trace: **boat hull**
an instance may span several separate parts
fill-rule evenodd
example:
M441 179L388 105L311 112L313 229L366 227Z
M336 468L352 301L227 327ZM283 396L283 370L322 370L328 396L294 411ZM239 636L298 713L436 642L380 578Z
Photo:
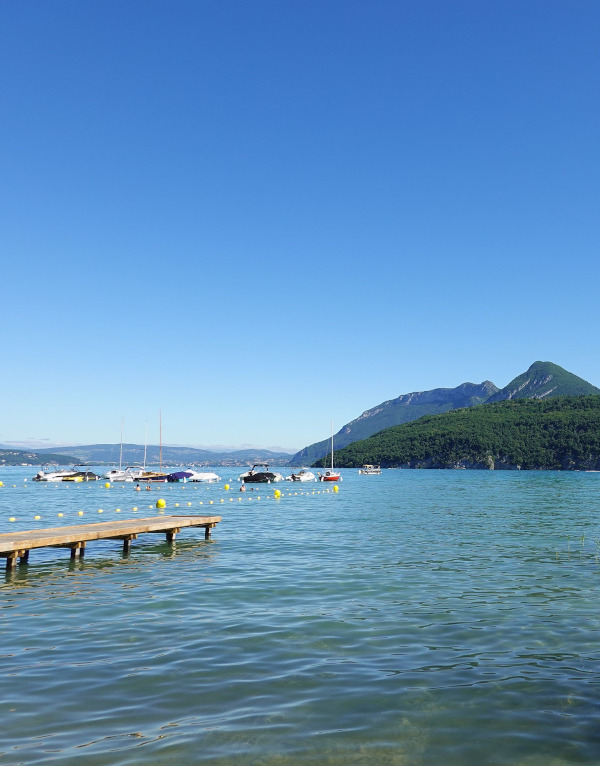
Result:
M244 477L242 481L245 483L272 483L277 481L276 474L258 473L255 474Z

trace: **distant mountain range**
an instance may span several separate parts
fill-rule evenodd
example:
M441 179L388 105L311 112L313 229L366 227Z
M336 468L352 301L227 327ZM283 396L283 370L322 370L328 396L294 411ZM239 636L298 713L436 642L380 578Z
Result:
M480 384L464 383L455 388L440 388L429 391L406 394L384 402L366 411L359 417L342 427L334 437L334 448L336 452L354 442L365 439L387 428L416 420L426 415L435 415L456 409L473 407L481 404L521 398L541 399L558 396L574 396L600 394L600 389L553 363L537 361L528 370L515 378L501 390L488 380ZM325 439L303 449L290 459L290 465L312 464L331 452L331 439Z
M600 389L552 362L536 362L501 389L488 380L478 384L466 382L454 388L438 388L430 391L409 393L384 402L366 411L359 417L343 426L334 437L334 448L336 452L350 444L370 437L385 429L413 421L428 415L438 415L449 411L514 399L545 399L561 396L579 396L600 394ZM265 462L275 465L310 465L330 453L331 439L324 439L305 448L292 456L288 453L255 448L221 452L189 447L162 446L162 465L211 466L245 466L258 462ZM17 464L63 463L118 464L120 459L120 443L56 447L28 450L17 450L12 446L0 445L0 464ZM135 444L124 444L122 458L123 465L142 464L144 460L144 446ZM159 464L159 446L149 445L146 452L146 464L151 465Z
M162 465L211 466L245 466L258 462L264 462L280 465L287 464L291 454L270 451L258 448L253 448L229 452L218 452L188 447L162 446ZM53 454L73 456L80 462L95 464L119 464L121 445L117 444L100 444L57 447L35 450L41 456ZM135 444L123 444L122 461L123 465L142 465L144 458L144 446ZM155 445L148 445L146 449L146 465L158 465L160 458L160 447Z

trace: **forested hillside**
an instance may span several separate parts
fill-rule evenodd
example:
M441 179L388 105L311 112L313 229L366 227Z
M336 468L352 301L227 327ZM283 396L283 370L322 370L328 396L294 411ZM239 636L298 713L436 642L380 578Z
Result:
M577 397L560 397L545 399L515 399L467 409L456 410L387 429L365 440L354 443L335 454L335 465L339 467L355 467L368 463L378 463L385 467L424 468L535 469L600 469L600 395ZM315 467L327 465L330 457L316 462Z
M600 389L552 362L536 361L523 373L519 375L503 388L499 390L489 379L480 384L464 383L454 388L439 388L429 391L413 392L382 403L366 411L359 417L342 427L334 438L334 452L354 442L365 439L387 428L416 420L427 415L437 415L451 410L511 399L529 398L540 399L561 396L575 396L600 394ZM325 439L306 447L291 458L290 464L295 465L311 463L321 458L331 450L331 439Z

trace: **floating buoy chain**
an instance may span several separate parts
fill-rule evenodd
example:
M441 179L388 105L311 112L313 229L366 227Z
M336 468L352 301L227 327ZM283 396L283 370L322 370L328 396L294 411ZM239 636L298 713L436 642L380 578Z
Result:
M278 500L284 497L303 495L310 495L330 493L332 490L335 494L339 492L339 488L336 484L332 489L317 490L296 492L285 492L279 489L275 489L272 497L259 495L255 496L251 495L236 498L240 502L243 500L267 500L274 499ZM158 498L155 505L156 506L148 505L149 510L154 507L163 513L167 506L166 499ZM225 503L225 499L219 497L218 501L213 500L199 501L198 505L208 504L212 505L216 502ZM33 519L37 521L42 519L41 514L36 514ZM80 510L76 512L79 517L84 516L84 511ZM16 522L17 518L12 516L7 520L10 522ZM114 513L122 513L122 508L115 508ZM66 515L62 512L58 512L57 517L62 518ZM98 509L97 513L101 514L105 513L104 509ZM137 512L139 508L135 506L130 511ZM180 507L180 503L174 503L173 507L177 508ZM188 507L192 507L192 502L187 502ZM233 502L234 498L230 497L228 501ZM224 489L229 489L229 485L225 485ZM0 487L4 485L0 482ZM108 482L105 486L110 486Z

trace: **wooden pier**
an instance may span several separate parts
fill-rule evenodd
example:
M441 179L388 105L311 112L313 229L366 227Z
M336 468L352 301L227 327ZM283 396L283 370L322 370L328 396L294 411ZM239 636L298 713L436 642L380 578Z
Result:
M11 571L16 565L18 559L21 564L28 563L30 550L38 548L53 547L70 548L72 560L84 556L86 543L95 540L123 540L123 555L130 553L131 541L137 539L138 535L145 533L165 533L167 542L172 543L181 529L189 527L203 527L205 531L205 539L209 539L212 530L221 519L221 516L173 516L169 515L137 519L133 519L67 526L0 534L0 558L6 558L6 569Z

